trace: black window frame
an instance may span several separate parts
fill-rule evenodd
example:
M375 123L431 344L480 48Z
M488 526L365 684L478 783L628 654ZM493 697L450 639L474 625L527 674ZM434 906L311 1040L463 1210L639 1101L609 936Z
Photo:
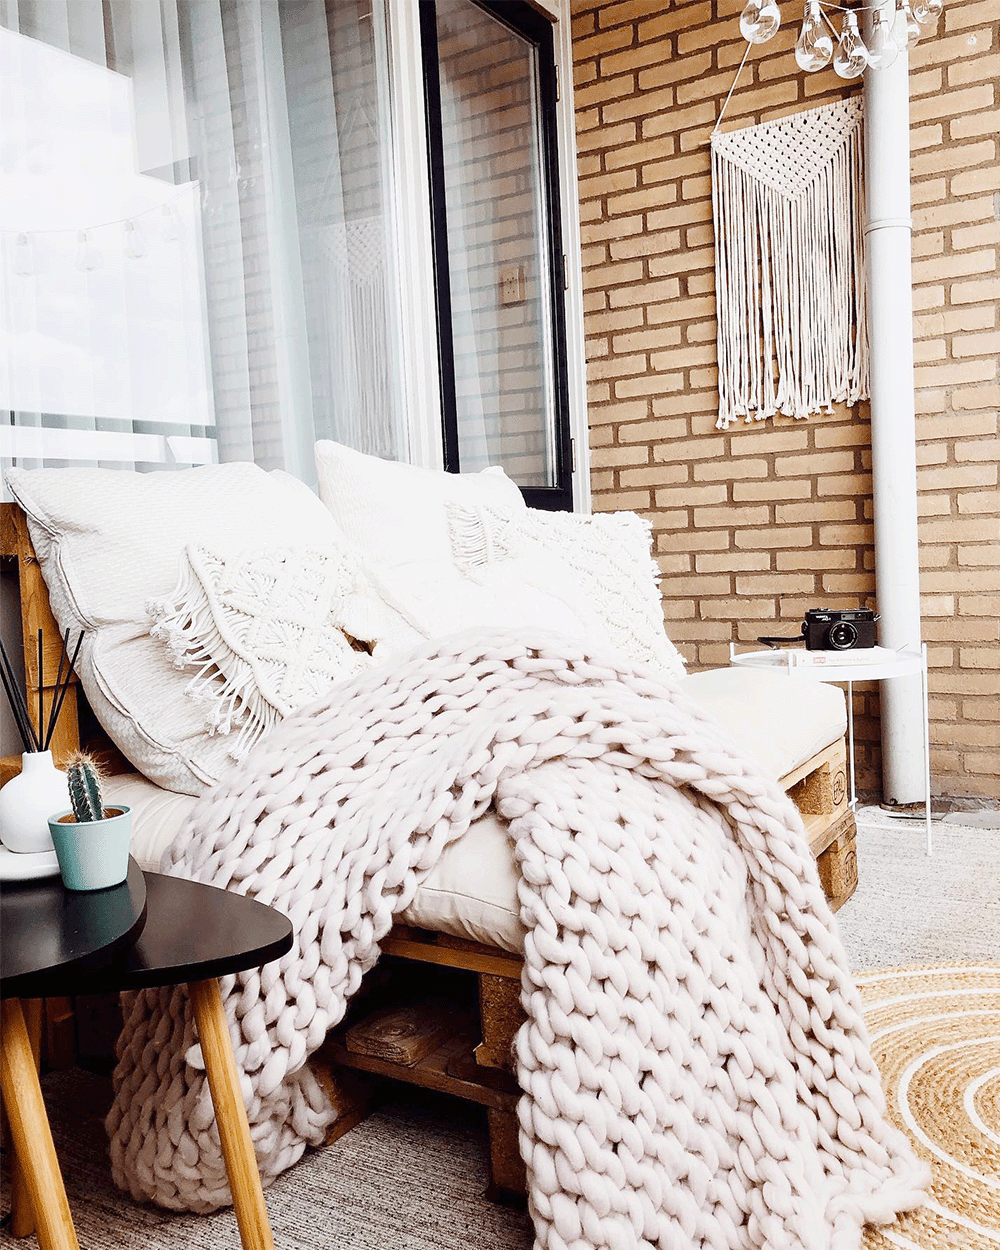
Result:
M554 486L521 489L530 508L573 511L573 462L569 414L568 360L565 300L566 279L562 235L557 126L557 87L553 24L525 0L465 0L483 10L536 47L540 117L541 183L548 237L553 377L554 453ZM437 0L419 0L420 31L429 173L444 466L449 472L461 471L459 447L445 175L438 52Z

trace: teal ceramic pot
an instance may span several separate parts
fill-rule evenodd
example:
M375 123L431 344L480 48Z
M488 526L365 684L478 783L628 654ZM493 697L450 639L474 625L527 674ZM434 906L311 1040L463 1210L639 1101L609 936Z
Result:
M68 889L78 891L94 891L121 884L127 877L132 824L130 807L115 804L105 809L116 814L99 821L87 822L64 821L65 816L72 816L72 811L49 817L48 823L63 882Z

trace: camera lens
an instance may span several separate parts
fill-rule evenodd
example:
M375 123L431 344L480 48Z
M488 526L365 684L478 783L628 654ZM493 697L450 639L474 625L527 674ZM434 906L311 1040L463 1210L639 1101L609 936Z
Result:
M829 632L829 639L831 648L837 650L851 649L858 641L858 633L856 628L853 624L846 622L839 622L832 626Z

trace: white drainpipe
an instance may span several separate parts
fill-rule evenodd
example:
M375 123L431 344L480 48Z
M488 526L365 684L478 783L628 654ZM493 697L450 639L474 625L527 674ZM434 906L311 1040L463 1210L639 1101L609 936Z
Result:
M867 276L871 374L871 429L877 609L881 615L878 637L882 647L921 646L917 514L912 315L908 56L903 52L892 67L867 71L864 78ZM914 804L924 799L922 684L918 676L881 683L881 727L883 766L883 800L888 804Z

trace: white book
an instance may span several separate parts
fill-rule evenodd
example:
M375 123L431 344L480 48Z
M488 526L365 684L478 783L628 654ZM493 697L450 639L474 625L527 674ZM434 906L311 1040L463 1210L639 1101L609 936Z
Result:
M899 657L900 652L889 648L875 646L870 648L835 651L831 650L813 651L798 649L787 653L790 663L797 667L820 667L891 663Z

